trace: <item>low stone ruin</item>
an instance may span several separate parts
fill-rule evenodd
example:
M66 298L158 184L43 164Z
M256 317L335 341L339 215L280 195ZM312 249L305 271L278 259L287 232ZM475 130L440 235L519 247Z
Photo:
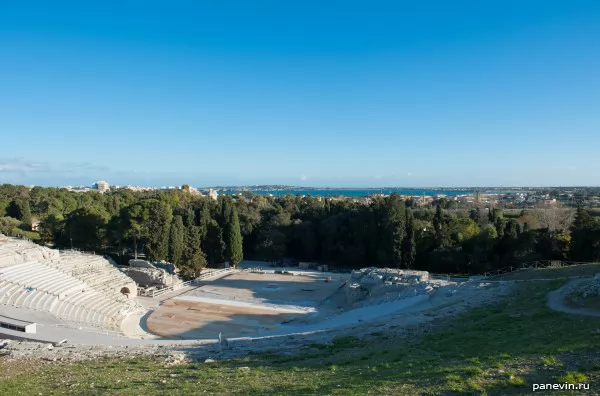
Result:
M590 279L586 279L580 282L578 282L573 286L568 294L568 298L571 302L576 304L587 298L592 297L600 296L600 273Z
M394 293L400 298L419 294L428 293L433 290L433 286L429 284L429 273L425 271L402 270L398 269L371 267L352 271L351 279L346 289L346 302L350 304L370 298L378 297L390 293Z
M144 260L136 259L132 259L130 260L129 261L129 265L130 267L141 268L145 268L156 269L156 267L151 262Z
M135 281L140 287L160 287L158 288L172 286L182 281L175 275L170 273L163 268L159 268L149 261L143 260L132 260L129 261L130 267L122 269L122 271Z

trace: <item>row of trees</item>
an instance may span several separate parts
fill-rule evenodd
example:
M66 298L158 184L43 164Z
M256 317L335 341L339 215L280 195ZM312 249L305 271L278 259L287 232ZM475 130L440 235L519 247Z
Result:
M178 190L169 193L137 194L127 190L120 190L113 193L101 194L96 192L76 193L63 189L41 188L36 187L30 190L24 187L5 185L0 187L0 209L7 216L0 218L0 231L9 235L22 235L61 248L72 248L100 252L115 251L121 254L129 251L134 258L143 253L147 259L154 261L169 261L179 266L185 276L195 276L208 264L218 264L228 260L234 266L243 259L242 240L237 209L232 199L222 199L218 202L206 199L196 199L187 191ZM37 233L30 231L32 227L32 216L35 220Z
M277 261L289 256L304 261L324 262L346 268L371 266L410 268L451 273L477 273L527 261L544 259L588 261L600 259L600 224L585 210L554 208L526 210L517 215L506 215L498 208L476 207L469 211L456 209L446 201L435 202L433 206L421 206L410 200L405 201L395 194L385 198L378 198L369 203L300 196L268 197L247 193L239 197L219 197L218 201L194 195L187 189L156 192L137 192L121 189L102 194L96 192L76 193L61 189L2 185L0 189L0 209L7 216L0 219L0 230L5 233L22 232L55 246L100 251L129 251L134 255L143 252L150 260L169 260L191 277L206 265L214 265L227 261L235 265L243 258ZM39 222L36 233L29 231L33 223Z

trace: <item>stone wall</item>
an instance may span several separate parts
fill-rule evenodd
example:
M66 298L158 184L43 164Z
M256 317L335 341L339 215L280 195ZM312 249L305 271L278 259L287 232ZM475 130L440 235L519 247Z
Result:
M368 297L372 298L391 293L400 298L408 297L429 292L428 287L429 273L425 271L419 271L383 268L371 267L352 271L350 283L347 288L346 293L346 299L348 303L352 303L363 300Z

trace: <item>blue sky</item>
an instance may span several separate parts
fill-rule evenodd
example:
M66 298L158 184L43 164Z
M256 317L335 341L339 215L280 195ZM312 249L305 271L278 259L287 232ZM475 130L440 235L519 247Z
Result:
M0 1L0 182L49 185L90 184L102 178L112 184L169 185L287 184L313 186L401 186L600 185L600 2L596 1L313 1L293 2L271 1L90 1L23 1Z

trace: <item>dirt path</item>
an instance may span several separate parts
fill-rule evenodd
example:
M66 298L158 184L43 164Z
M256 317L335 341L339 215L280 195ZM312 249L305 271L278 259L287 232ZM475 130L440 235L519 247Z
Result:
M600 311L592 310L581 308L576 308L568 306L565 302L565 297L568 292L573 285L583 280L579 279L573 279L560 288L548 294L547 306L551 309L560 312L571 314L600 317Z

